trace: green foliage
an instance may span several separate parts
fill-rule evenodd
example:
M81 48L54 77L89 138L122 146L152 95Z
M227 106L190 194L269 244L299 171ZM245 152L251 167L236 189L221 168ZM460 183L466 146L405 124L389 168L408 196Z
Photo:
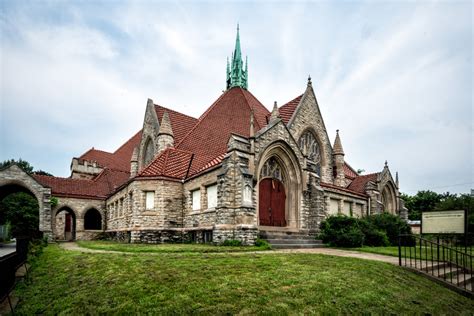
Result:
M363 221L367 221L367 222L378 230L385 232L391 245L398 245L398 236L401 234L410 234L411 230L410 226L403 220L399 216L386 213L381 213L383 214L372 215L364 218Z
M7 167L13 164L17 165L27 173L30 174L35 174L51 176L53 175L43 170L38 170L34 171L34 167L28 162L20 158L19 160L11 159L0 162L0 169L6 168Z
M401 196L405 203L405 207L409 210L409 220L421 220L421 212L425 212L434 210L436 206L441 200L441 196L437 193L432 191L427 190L425 191L420 191L414 196L410 196L402 193Z
M55 197L51 197L50 200L50 204L51 208L53 208L57 206L59 202L58 200L59 199Z
M390 242L387 235L385 231L381 230L379 230L376 226L369 222L364 220L360 220L360 225L365 237L364 241L364 245L366 246L377 247L389 246Z
M408 234L412 231L408 224L397 216L386 213L374 215L360 219L344 216L346 215L331 216L321 223L321 233L319 237L323 242L336 247L362 247L363 245L372 246L379 246L398 245L398 236L401 234Z
M261 248L263 250L267 250L271 249L271 245L265 240L258 238L257 238L255 242L255 246Z
M222 244L222 246L242 246L242 242L239 240L225 240Z
M5 220L11 224L11 233L13 237L37 237L39 234L38 228L39 224L39 207L36 198L24 192L19 192L8 195L0 203L0 212L5 218Z
M336 247L361 247L364 242L364 234L360 228L358 219L352 217L348 217L344 215L340 215L336 216L331 216L321 223L321 233L319 237L323 240L323 242Z

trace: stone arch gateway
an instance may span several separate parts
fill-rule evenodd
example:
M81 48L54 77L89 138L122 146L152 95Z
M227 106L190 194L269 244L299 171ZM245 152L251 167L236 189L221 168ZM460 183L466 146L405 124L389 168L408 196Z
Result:
M52 229L51 205L50 201L51 195L51 189L40 184L31 176L15 164L13 164L1 170L0 171L0 190L5 190L9 186L17 186L25 189L33 194L37 199L39 207L39 229L48 240L52 240L53 236Z

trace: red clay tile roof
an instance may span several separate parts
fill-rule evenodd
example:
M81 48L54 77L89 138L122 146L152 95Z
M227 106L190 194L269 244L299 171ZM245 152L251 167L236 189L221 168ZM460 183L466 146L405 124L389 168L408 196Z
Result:
M92 180L80 179L64 178L40 175L32 175L36 180L43 185L51 188L52 195L57 196L66 196L84 198L104 199L119 186L128 180L130 175L128 172L118 170L104 169L97 177Z
M351 180L354 179L359 176L357 172L348 164L345 162L343 166L344 173L346 178L351 179Z
M279 110L280 116L284 123L288 125L288 123L301 100L303 96L303 94L299 96L280 107Z
M141 131L139 131L113 153L111 153L96 149L92 148L78 158L81 163L85 161L91 162L95 161L100 167L126 171L130 171L130 161L134 148L139 145L141 138Z
M345 188L341 187L328 183L321 182L321 186L323 187L340 190L346 192L364 197L366 197L368 196L364 193L366 192L361 192L349 189L350 188Z
M347 189L358 192L363 193L365 193L365 188L367 183L371 181L376 182L378 174L379 173L371 173L373 174L369 174L356 177L350 184L347 188Z
M79 157L80 162L87 161L91 162L95 160L100 167L128 171L130 170L130 161L134 148L139 146L141 139L141 130L131 138L113 153L111 153L93 148L88 151ZM165 111L167 111L169 115L175 139L175 143L179 142L192 128L197 123L197 119L161 106L155 104L155 110L160 122Z
M168 112L173 133L174 139L175 144L179 143L189 132L196 124L198 121L198 119L194 118L173 110L163 107L159 105L155 105L155 108L160 124L165 111Z
M189 152L184 151L173 148L168 148L159 154L159 155L153 162L140 172L138 178L145 177L162 176L172 178L180 179L184 179L187 175L189 167L193 154Z
M270 112L248 91L238 87L235 87L223 93L199 119L192 130L185 136L183 140L176 145L176 148L185 151L194 153L194 157L191 163L191 167L189 171L190 176L206 170L207 166L211 167L216 165L216 160L220 162L219 158L227 152L227 143L232 132L248 138L250 130L250 118L251 112L253 109L255 120L255 129L257 131L266 125L266 117Z

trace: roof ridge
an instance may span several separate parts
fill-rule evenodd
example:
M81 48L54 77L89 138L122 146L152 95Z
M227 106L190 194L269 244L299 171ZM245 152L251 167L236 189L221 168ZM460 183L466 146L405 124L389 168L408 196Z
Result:
M254 107L250 105L250 102L243 90L245 90L239 87L239 89L244 98L245 99L248 106L252 113L254 113ZM259 123L258 120L254 120L254 124L255 122L257 126L258 124L258 129L256 130L260 130L262 128ZM249 93L251 94L250 91ZM259 102L261 103L260 100Z
M112 154L115 154L126 145L135 137L140 133L142 132L142 129L139 130L139 131L135 133L135 134L122 144L119 148L115 150Z
M196 118L178 111L170 109L170 108L165 107L158 104L154 104L155 107L160 107L166 111L168 111L176 113L181 115L186 116L189 118L196 120L198 120L198 118Z
M281 108L285 106L290 104L291 103L295 101L299 98L303 98L301 97L305 94L304 93L287 102L280 107Z
M160 172L163 173L164 173L165 169L167 165L168 160L170 153L171 150L168 150L167 148L166 153L163 165Z
M51 176L47 175L35 174L31 174L36 178L45 178L56 179L72 181L88 181L93 182L93 180L91 179L82 179L66 177Z
M229 90L227 90L219 96L219 97L201 116L193 127L180 141L175 147L176 148L180 146L183 142L197 127L204 119L209 113L212 109L214 107L215 107L219 100L222 99L223 96L227 94L227 92L231 90L230 88Z

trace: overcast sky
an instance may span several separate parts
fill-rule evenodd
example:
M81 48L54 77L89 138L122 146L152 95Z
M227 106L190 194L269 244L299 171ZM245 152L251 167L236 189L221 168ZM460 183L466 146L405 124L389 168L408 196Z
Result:
M133 2L99 1L2 1L1 5L0 26L1 107L0 112L0 160L23 158L36 168L67 177L71 160L92 147L112 152L141 128L147 99L197 118L220 95L225 86L226 57L231 55L235 41L236 23L240 23L242 52L249 59L249 89L269 110L275 100L280 106L304 92L310 74L331 142L339 128L347 163L367 173L381 171L386 159L392 172L399 171L401 191L411 194L423 189L464 193L474 187L473 162L474 151L473 128L473 6L471 1L425 2L421 1L287 2L185 2L139 1Z

